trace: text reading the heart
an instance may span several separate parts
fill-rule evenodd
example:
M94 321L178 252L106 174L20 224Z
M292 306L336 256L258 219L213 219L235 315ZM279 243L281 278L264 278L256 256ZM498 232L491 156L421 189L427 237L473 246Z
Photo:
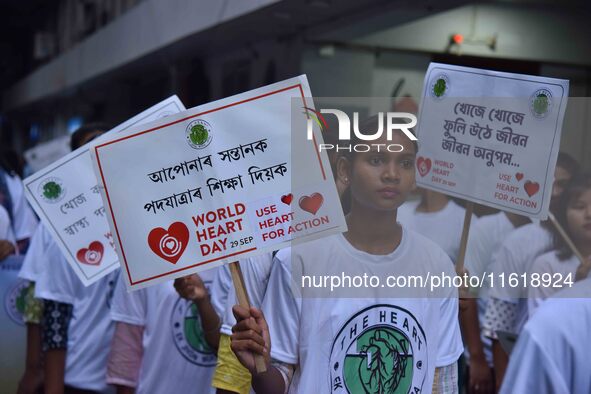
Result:
M242 216L246 210L245 205L241 203L237 203L232 206L228 206L196 215L192 217L194 223L197 228L196 234L202 256L206 256L212 253L224 252L228 249L228 235L243 230Z

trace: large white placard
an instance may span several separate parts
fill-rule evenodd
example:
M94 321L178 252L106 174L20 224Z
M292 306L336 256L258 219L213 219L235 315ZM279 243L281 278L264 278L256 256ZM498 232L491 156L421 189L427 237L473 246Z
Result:
M69 263L86 287L118 267L119 263L105 213L102 200L90 157L88 144L70 153L54 163L24 180L26 197L38 215L47 227L67 259ZM177 113L186 109L177 96L171 96L116 127L101 137L98 141L132 127Z
M432 63L426 75L418 122L419 154L417 160L417 185L443 193L503 210L542 219L547 218L556 161L559 149L563 121L567 102L569 83L564 80L498 72Z
M189 110L166 119L135 128L104 142L94 144L92 151L97 176L104 186L104 198L127 282L131 290L283 247L295 240L309 240L345 230L346 226L327 157L318 153L313 142L306 139L306 115L303 108L312 106L306 76L300 76ZM298 149L293 161L292 116L300 120L302 149ZM291 112L292 100L299 101L298 110Z

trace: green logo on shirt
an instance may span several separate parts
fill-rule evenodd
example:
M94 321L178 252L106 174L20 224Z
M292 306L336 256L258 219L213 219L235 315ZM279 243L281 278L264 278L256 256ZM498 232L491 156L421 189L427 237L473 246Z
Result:
M331 393L352 393L384 394L421 392L425 379L427 368L427 345L423 330L414 317L407 310L391 305L377 305L365 309L352 317L343 326L334 340L330 359L331 371Z
M191 302L179 297L174 307L171 322L172 326L173 338L178 351L182 354L185 359L193 364L206 367L212 367L216 365L216 355L206 342L201 323L197 307Z

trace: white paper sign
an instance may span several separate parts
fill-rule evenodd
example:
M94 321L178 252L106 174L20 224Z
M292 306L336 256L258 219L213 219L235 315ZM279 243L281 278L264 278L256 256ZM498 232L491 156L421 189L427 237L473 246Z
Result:
M24 180L26 196L31 205L47 227L81 281L87 286L119 267L119 262L113 246L112 235L107 222L102 200L90 157L88 144L70 153L51 165ZM185 107L176 96L172 96L116 127L101 137L98 141L132 127L183 111Z
M564 80L498 72L432 63L427 71L418 121L419 152L417 160L417 185L443 193L510 212L542 219L547 218L555 169L568 94L569 82Z
M132 290L287 246L291 240L309 240L347 230L327 156L317 154L313 141L306 141L306 116L302 110L311 96L306 77L301 76L192 109L163 120L128 131L105 142L95 144L92 153L98 178L103 182L105 199L127 283ZM299 118L301 127L301 142L306 144L292 161L291 117ZM292 100L299 101L298 111L291 112ZM294 163L306 177L295 177Z

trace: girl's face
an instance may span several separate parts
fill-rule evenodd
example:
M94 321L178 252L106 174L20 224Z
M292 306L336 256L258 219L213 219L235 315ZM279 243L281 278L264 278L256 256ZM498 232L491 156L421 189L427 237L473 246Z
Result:
M392 211L397 209L406 199L415 186L415 158L416 154L414 146L411 140L401 133L395 132L392 136L392 140L388 141L385 136L373 142L374 145L381 144L378 152L378 146L373 146L369 152L357 153L353 156L352 163L346 160L340 161L339 175L342 181L350 185L353 200L360 205L373 210L384 211ZM388 152L386 145L398 144L403 146L403 150L399 152ZM400 147L392 147L394 151Z
M587 189L576 199L570 202L566 211L566 217L570 232L575 239L575 242L591 242L591 189Z

